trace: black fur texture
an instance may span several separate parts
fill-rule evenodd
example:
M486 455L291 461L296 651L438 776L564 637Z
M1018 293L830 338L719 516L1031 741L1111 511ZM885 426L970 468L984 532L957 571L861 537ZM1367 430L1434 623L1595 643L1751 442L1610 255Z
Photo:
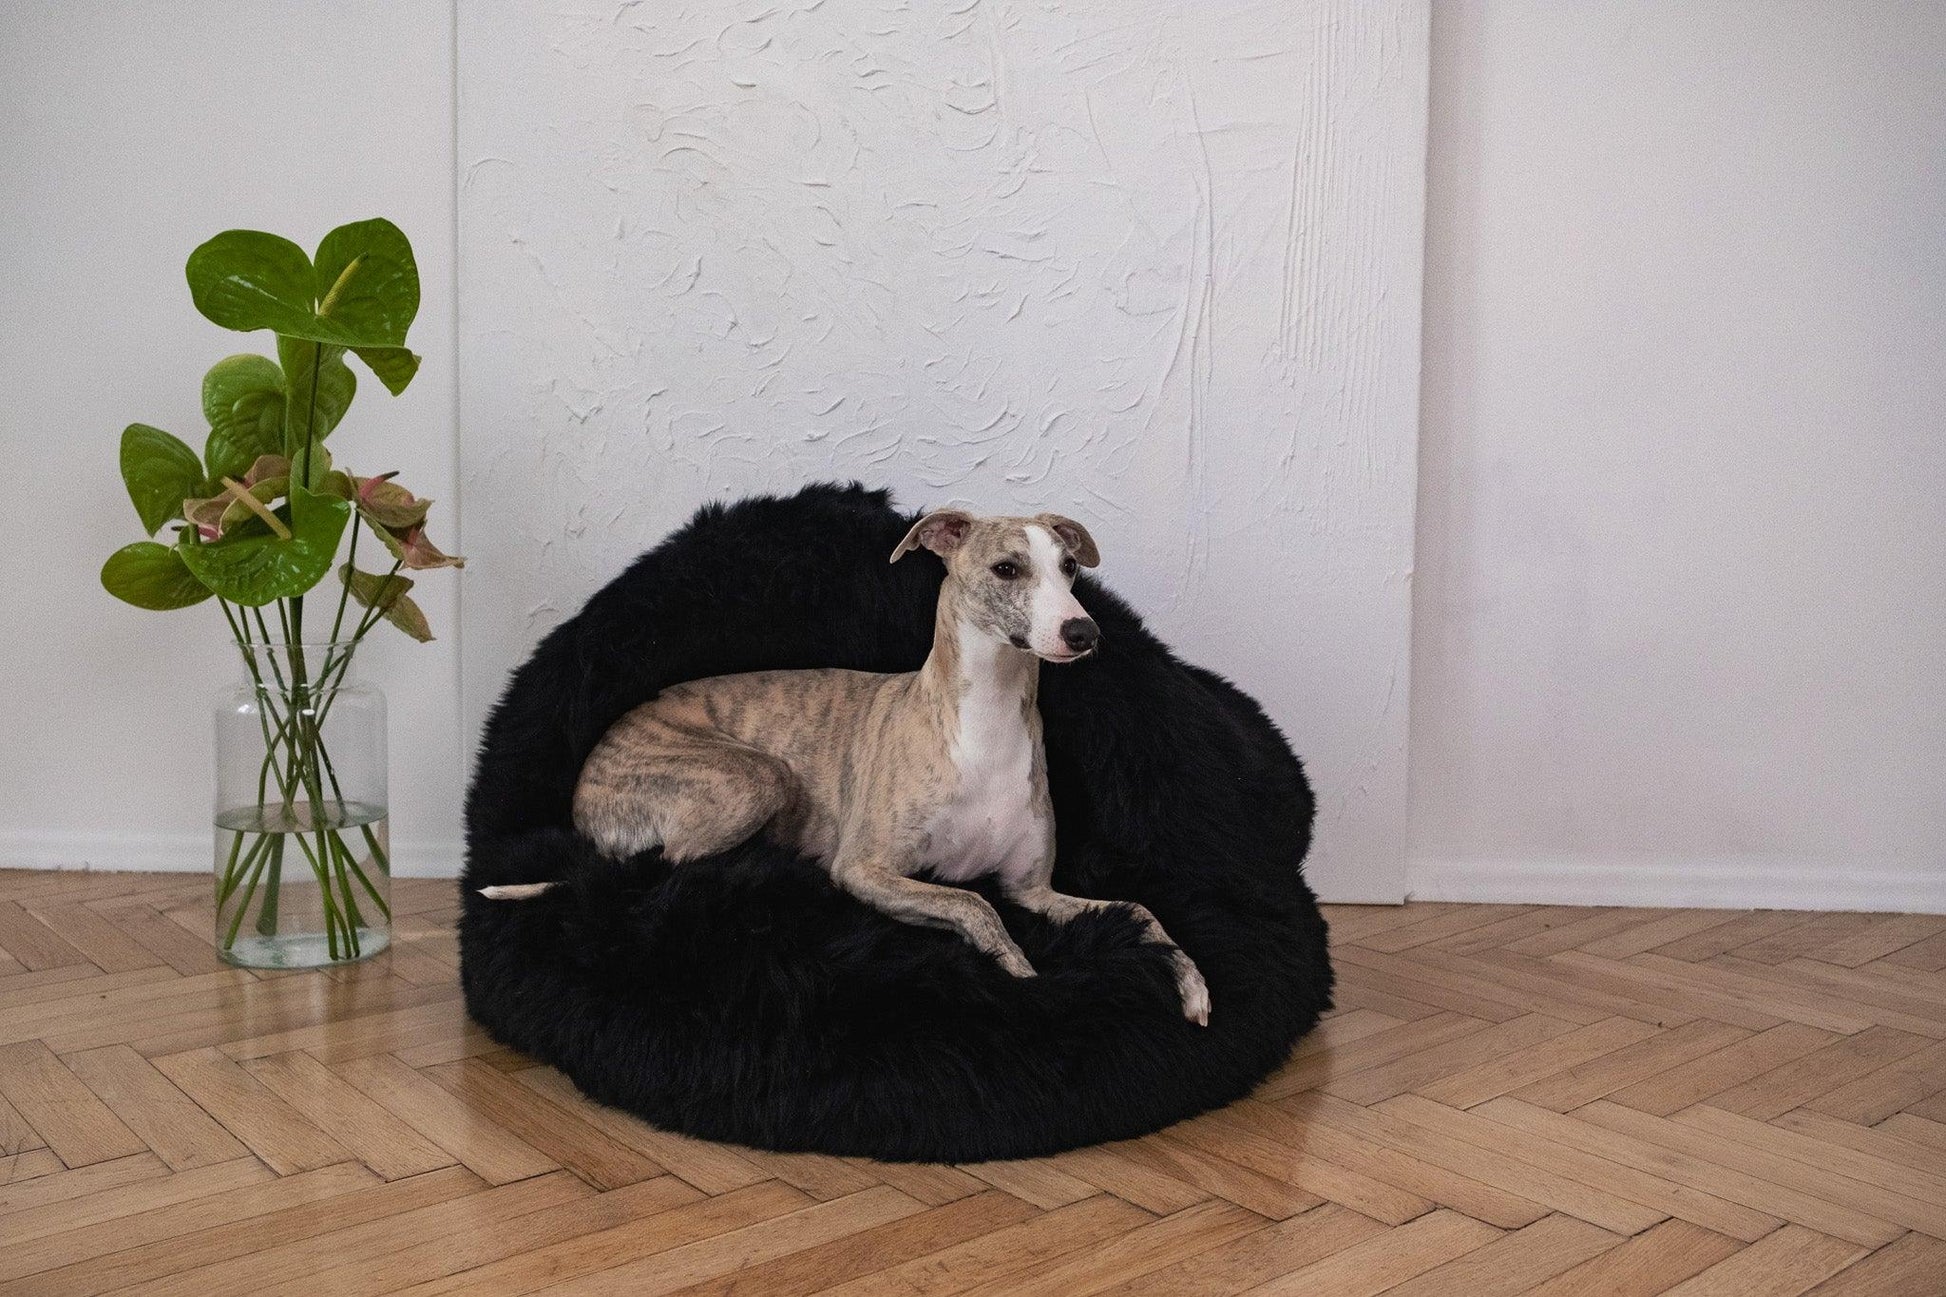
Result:
M1075 665L1042 667L1040 702L1058 836L1058 890L1145 903L1204 971L1215 1007L1207 1029L1182 1019L1166 961L1120 913L1086 917L1063 929L1001 903L1001 914L1040 976L1016 981L953 934L892 922L837 891L817 865L760 842L673 870L653 851L624 863L603 860L570 825L571 793L586 755L613 721L670 682L768 668L916 669L927 655L943 565L928 552L886 563L911 521L879 490L819 485L792 496L709 507L598 593L517 671L489 721L467 805L468 847L461 928L464 991L471 1015L498 1040L561 1069L589 1096L676 1131L754 1146L915 1161L1013 1159L1142 1134L1241 1096L1278 1064L1331 1001L1325 925L1301 873L1314 807L1300 764L1254 702L1218 676L1178 661L1121 601L1084 576L1076 591L1104 632L1098 655ZM479 886L563 879L567 884L529 902L487 901Z

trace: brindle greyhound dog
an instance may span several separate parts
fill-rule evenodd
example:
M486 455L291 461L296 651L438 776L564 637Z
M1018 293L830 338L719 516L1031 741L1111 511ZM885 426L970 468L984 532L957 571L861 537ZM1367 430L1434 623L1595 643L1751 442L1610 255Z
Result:
M718 853L758 834L824 863L838 887L897 920L956 931L1015 977L1035 972L988 902L971 891L913 878L921 870L954 882L994 874L1011 901L1062 924L1085 912L1120 906L1141 924L1148 940L1168 948L1185 1017L1206 1026L1211 1005L1203 977L1144 906L1063 895L1051 887L1056 842L1037 702L1039 661L1070 663L1096 650L1100 631L1070 591L1077 565L1095 567L1100 555L1085 526L1059 515L978 518L954 509L923 516L893 551L892 562L922 545L946 561L931 654L916 673L882 674L836 669L755 672L673 685L621 718L598 743L582 770L572 805L576 827L617 859L658 845L674 864ZM483 887L491 899L526 899L552 884Z

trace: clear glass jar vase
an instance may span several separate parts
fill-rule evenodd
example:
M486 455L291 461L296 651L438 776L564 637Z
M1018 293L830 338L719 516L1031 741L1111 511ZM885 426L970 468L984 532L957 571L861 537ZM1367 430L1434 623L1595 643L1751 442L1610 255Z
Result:
M247 680L218 694L215 707L216 772L214 869L216 902L215 943L220 957L234 965L264 968L304 968L366 959L387 947L391 936L386 707L381 691L347 679L353 645L339 643L243 643Z

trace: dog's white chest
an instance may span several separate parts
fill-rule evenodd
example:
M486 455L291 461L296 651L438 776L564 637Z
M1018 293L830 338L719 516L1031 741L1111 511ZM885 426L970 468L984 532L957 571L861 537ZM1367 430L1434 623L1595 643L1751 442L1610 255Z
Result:
M990 874L1017 876L1034 869L1044 858L1052 826L1044 821L1035 780L1037 739L1020 716L1018 697L997 714L962 707L962 722L951 750L958 783L928 822L922 863L943 880L962 881Z

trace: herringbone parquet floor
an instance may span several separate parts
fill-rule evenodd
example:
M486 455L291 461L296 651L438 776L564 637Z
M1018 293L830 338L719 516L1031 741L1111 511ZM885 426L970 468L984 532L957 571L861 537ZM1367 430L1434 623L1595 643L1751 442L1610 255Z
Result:
M0 1294L460 1293L1237 1293L1743 1297L1946 1294L1946 917L1425 905L1332 911L1342 1007L1252 1099L1150 1138L1029 1163L912 1167L723 1147L668 1135L580 1100L558 1074L496 1047L466 1024L455 984L452 884L401 882L397 948L374 963L329 974L255 975L225 968L209 953L206 878L0 872Z

